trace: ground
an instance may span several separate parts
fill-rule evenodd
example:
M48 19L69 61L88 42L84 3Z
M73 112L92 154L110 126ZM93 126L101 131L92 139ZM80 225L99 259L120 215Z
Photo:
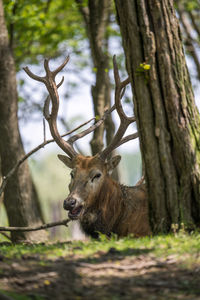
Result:
M118 240L115 238L109 241L104 238L99 241L81 242L66 242L46 245L42 244L18 245L13 245L3 242L0 246L0 299L10 299L23 300L27 299L86 300L99 299L103 300L156 299L160 300L167 299L195 300L200 299L200 236L196 234L192 237L187 235L159 237L151 239L128 239Z

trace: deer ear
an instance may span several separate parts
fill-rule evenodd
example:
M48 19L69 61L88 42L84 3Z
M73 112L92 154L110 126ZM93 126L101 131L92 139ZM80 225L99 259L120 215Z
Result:
M58 158L68 167L72 169L73 167L74 169L74 164L72 160L73 159L71 159L67 156L58 154Z
M122 156L118 155L113 157L107 162L107 169L110 174L111 174L114 169L119 163L121 159L121 157Z

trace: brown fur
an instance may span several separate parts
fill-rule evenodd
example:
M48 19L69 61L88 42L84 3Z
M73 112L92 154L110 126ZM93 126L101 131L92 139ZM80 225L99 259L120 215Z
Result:
M139 237L151 234L148 217L148 204L147 202L145 185L135 187L131 187L123 186L114 181L110 177L106 177L106 178L100 190L98 195L91 201L91 199L85 203L85 207L87 207L87 213L82 215L80 219L81 224L86 232L87 232L89 228L89 232L93 232L92 228L94 227L94 229L108 235L112 232L117 234L119 236L126 236L131 234L137 237ZM100 214L94 218L95 212L100 212ZM89 215L93 215L89 223L88 221Z
M108 173L110 166L106 163L102 161L97 157L85 157L79 155L74 162L74 178L70 185L70 194L66 200L67 201L73 197L82 198L83 208L80 214L79 219L84 231L88 234L94 237L97 237L99 232L109 235L113 232L120 236L126 236L130 234L138 237L152 234L151 233L148 216L148 207L146 189L144 184L133 187L129 187L121 185L112 179ZM99 172L102 174L100 178L92 180L92 174L95 174Z

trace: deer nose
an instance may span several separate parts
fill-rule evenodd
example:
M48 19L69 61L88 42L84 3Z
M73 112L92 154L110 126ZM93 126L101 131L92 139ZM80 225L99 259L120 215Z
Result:
M64 200L63 207L65 210L70 210L70 209L74 208L74 207L76 203L76 199L72 198L68 198Z

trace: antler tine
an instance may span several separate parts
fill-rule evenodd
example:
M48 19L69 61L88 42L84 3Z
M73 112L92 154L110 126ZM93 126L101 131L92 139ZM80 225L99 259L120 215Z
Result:
M46 83L46 75L45 77L41 77L37 75L36 75L30 71L31 70L27 67L29 66L27 66L23 68L25 72L26 72L28 76L37 81L41 82Z
M125 90L126 87L130 82L129 78L121 82L120 78L117 64L116 60L116 56L114 54L113 59L114 76L115 82L115 106L120 119L120 124L118 129L112 141L103 151L99 153L99 157L103 160L105 160L110 153L116 148L125 142L131 139L137 138L137 134L134 134L130 135L126 138L122 139L128 127L131 123L135 121L135 117L128 117L124 112L123 107L122 109L121 98L123 97Z
M52 136L53 137L55 141L62 150L72 158L74 158L77 154L73 147L72 143L66 142L61 136L58 131L57 124L57 120L59 105L59 97L57 89L60 87L64 80L64 78L63 77L61 81L57 86L55 82L55 77L58 73L58 72L62 70L69 60L69 55L65 60L56 70L52 71L50 71L49 64L49 59L45 59L44 62L44 67L46 72L46 76L44 77L40 77L34 74L30 71L28 67L24 68L25 72L33 79L44 83L49 93L49 96L46 100L45 102L44 109L44 115L48 122ZM50 103L49 97L50 97L52 103L51 114L49 112L49 101Z
M62 78L60 82L57 86L57 89L63 84L64 80L64 76L62 76Z
M68 56L70 55L68 55L65 60L57 69L52 72L54 75L55 76L65 67L68 62L70 57Z
M125 92L126 87L130 82L129 76L126 80L125 80L121 82L120 78L117 64L116 59L116 55L114 55L113 58L114 77L115 81L115 101L116 109L120 118L121 122L125 122L129 123L128 125L136 120L134 119L136 118L126 116L122 107L121 100Z
M58 73L65 67L69 60L69 56L67 56L64 62L58 67L53 71L50 71L49 64L49 59L45 59L44 62L44 66L46 73L48 76L52 76L54 79Z
M44 83L49 93L49 95L45 101L44 108L43 112L46 120L48 121L51 133L55 141L62 150L73 159L78 153L74 150L73 143L77 140L91 132L96 128L100 126L110 112L116 108L118 114L120 118L120 125L112 141L105 150L99 153L99 157L104 160L113 150L122 144L129 140L137 137L137 133L128 136L123 138L125 132L127 128L131 123L135 121L135 117L127 117L122 107L121 100L124 94L126 86L130 82L129 78L121 82L120 78L117 64L115 55L113 58L114 73L115 83L115 103L113 107L109 110L105 111L104 116L96 123L89 128L80 133L73 136L66 142L58 132L57 124L57 120L59 105L59 97L57 89L61 86L64 80L64 76L58 85L56 85L55 80L56 75L65 67L69 60L69 55L62 64L57 68L53 71L50 70L49 65L49 59L44 59L44 67L47 74L43 77L37 76L30 71L28 67L24 68L25 72L33 79L40 82ZM50 100L52 104L51 110L51 114L49 111Z
M47 120L47 122L50 117L49 107L51 99L49 95L48 95L46 99L45 100L45 101L43 109L43 114L46 120ZM57 86L57 89L61 86L64 81L64 76L62 76L62 78L60 82Z

